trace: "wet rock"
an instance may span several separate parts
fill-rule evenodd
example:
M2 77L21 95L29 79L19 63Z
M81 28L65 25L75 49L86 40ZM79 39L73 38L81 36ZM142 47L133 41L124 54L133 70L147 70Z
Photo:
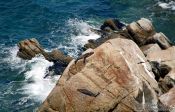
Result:
M71 60L72 60L74 59L69 56L66 56L60 51L56 49L51 52L49 52L46 58L48 60L54 63L53 66L50 66L49 69L50 72L47 74L46 75L44 78L48 77L49 76L57 75L61 75Z
M36 39L32 38L33 39L27 39L23 41L19 42L18 46L19 48L19 52L18 50L17 56L21 58L30 60L31 59L37 55L38 54L44 54L44 50L43 49L40 45Z
M23 41L19 42L18 46L19 48L19 52L18 50L17 56L23 59L29 60L36 56L36 55L40 54L44 56L46 60L50 61L54 63L53 66L49 67L49 71L50 71L44 78L48 77L46 76L55 75L53 74L61 75L62 73L69 63L73 58L69 56L65 56L62 52L57 49L58 50L54 50L50 52L45 52L43 48L41 46L36 39L32 38L34 39L27 39Z
M173 109L175 109L175 88L174 87L166 93L160 96L159 98L162 104L163 104L167 107L168 107L170 111L174 112Z
M146 60L145 56L138 47L132 40L118 38L116 39L112 39L107 41L103 44L93 50L88 51L81 56L82 57L88 53L93 52L85 58L80 58L75 64L75 60L71 61L67 68L65 70L62 76L55 87L41 106L38 110L38 112L48 111L49 112L55 111L64 112L73 112L102 111L106 112L119 111L157 111L157 98L156 91L159 91L157 83L151 70L151 66Z
M60 50L56 49L54 50L53 50L50 52L48 52L45 58L50 61L54 61L52 62L58 61L62 61L64 63L69 64L69 63L73 58L69 56L64 55Z
M95 48L99 46L108 40L116 38L125 38L132 39L132 37L128 34L127 30L124 30L116 32L109 33L108 32L105 36L103 32L103 35L99 38L98 39L91 41L93 40L88 40L88 43L84 45L84 50L86 50L90 48L94 49Z
M122 23L117 19L109 19L105 20L105 21L101 27L100 29L104 31L111 32L111 30L118 30L116 31L120 30L126 26L126 25Z

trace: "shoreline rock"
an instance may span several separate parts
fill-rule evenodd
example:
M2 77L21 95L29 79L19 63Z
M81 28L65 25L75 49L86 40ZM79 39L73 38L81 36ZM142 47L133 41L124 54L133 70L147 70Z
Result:
M57 75L61 75L69 63L73 58L69 56L65 56L60 50L56 49L50 52L48 52L44 51L44 50L36 39L32 38L33 39L27 39L23 41L19 42L18 46L19 48L19 52L18 50L17 56L25 60L30 60L37 55L40 54L44 56L46 60L47 60L54 63L53 66L49 67L49 69L50 73L46 74L44 78L46 78L48 76Z
M174 100L175 96L174 92L175 80L175 48L168 38L162 33L157 33L151 21L145 18L141 18L141 19L126 26L117 20L115 19L109 19L105 21L100 30L92 29L91 30L101 35L101 37L95 40L90 39L87 44L84 45L84 53L76 59L66 56L60 50L54 50L49 53L45 52L37 40L33 39L25 40L19 43L19 49L18 56L24 59L30 59L38 54L42 54L47 60L54 62L54 66L50 67L50 71L53 71L57 74L62 74L55 87L40 107L39 106L38 112L86 112L93 111L114 112L127 111L131 112L140 111L173 111L175 104ZM169 97L169 99L165 98Z
M116 39L109 40L100 46L93 50L94 54L86 58L86 63L83 62L83 59L80 59L76 64L74 59L68 66L62 76L53 90L38 111L40 112L52 110L56 111L69 112L73 111L77 112L94 111L122 111L123 109L126 111L133 110L137 111L138 108L141 111L145 109L148 110L157 110L156 103L157 105L156 91L158 91L158 85L156 81L152 72L149 72L150 66L146 61L145 55L141 52L139 48L132 40L118 38ZM134 51L136 56L132 55ZM144 96L145 100L141 100ZM139 104L144 102L144 105ZM141 62L144 63L137 64ZM150 106L146 105L149 104Z

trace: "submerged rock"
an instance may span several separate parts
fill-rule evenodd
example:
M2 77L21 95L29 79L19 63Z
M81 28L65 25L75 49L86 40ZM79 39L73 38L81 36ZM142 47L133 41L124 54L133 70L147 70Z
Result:
M145 57L141 51L138 47L133 41L126 39L116 38L118 39L113 39L106 42L92 51L95 52L87 57L85 62L81 58L76 64L74 60L70 63L59 80L57 84L48 97L39 109L39 112L47 111L49 112L53 111L66 112L76 112L99 111L105 111L103 112L112 111L147 111L157 111L157 96L155 91L158 91L158 85L151 70L150 66Z

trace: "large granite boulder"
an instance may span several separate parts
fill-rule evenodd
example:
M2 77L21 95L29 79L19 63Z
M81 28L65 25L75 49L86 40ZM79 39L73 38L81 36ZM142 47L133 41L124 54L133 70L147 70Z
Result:
M145 44L148 39L152 37L155 33L154 27L153 26L151 22L152 21L147 20L149 19L142 18L141 19L135 22L133 22L127 26L127 29L129 33L133 38L136 43L140 46Z
M52 91L44 102L38 110L38 112L89 112L89 111L93 112L97 111L102 112L121 112L128 111L126 112L145 111L157 111L158 109L157 102L158 104L157 96L157 92L159 92L158 85L155 79L155 77L151 70L151 65L147 61L144 55L136 44L131 40L119 38L109 40L95 49L88 51L76 60L71 61L56 85Z

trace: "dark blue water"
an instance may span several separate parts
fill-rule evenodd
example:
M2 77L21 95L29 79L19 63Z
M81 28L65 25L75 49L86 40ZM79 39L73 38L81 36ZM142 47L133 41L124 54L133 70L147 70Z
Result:
M66 53L74 56L78 53L77 47L82 45L90 38L97 38L98 36L87 31L87 28L92 27L99 27L105 19L110 18L117 18L127 23L140 19L141 17L145 17L151 19L158 32L164 32L173 42L175 39L174 37L175 33L174 31L175 27L175 4L168 2L166 4L162 4L163 2L156 0L85 0L0 0L0 69L0 112L19 112L17 111L28 112L34 111L42 102L54 86L55 83L58 78L58 76L43 81L42 77L45 72L46 68L52 64L48 62L41 57L38 57L30 61L25 61L18 58L16 56L17 49L16 44L21 40L34 37L42 44L42 46L48 50L55 48L59 48ZM85 32L89 34L89 36L84 36Z

